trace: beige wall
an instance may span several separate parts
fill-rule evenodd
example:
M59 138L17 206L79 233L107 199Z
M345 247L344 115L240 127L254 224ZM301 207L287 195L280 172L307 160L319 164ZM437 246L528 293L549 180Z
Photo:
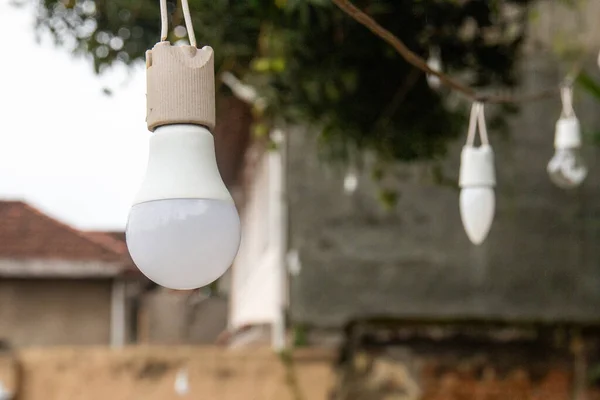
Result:
M1 279L0 284L0 339L5 340L11 345L16 347L73 344L109 344L110 328L111 284L109 280L34 280Z
M100 347L78 348L26 349L11 355L20 372L14 385L14 374L7 373L5 379L0 368L0 381L6 381L5 386L16 389L18 400L122 400L143 399L147 400L192 399L229 400L327 400L333 385L333 371L334 355L327 351L313 349L297 350L287 363L267 348L235 351L214 347L200 347L159 346L153 347L127 347L117 352ZM178 371L187 370L189 392L181 397L175 392L174 385ZM0 353L0 367L2 358Z
M219 296L207 297L200 293L193 294L188 292L174 291L160 288L144 295L141 305L141 315L139 321L139 342L146 344L212 344L227 327L227 320L228 298Z

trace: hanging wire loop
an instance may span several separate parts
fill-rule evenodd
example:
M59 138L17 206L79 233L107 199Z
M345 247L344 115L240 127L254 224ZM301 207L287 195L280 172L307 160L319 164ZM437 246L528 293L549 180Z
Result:
M161 41L166 41L168 36L168 16L167 1L165 0L160 0L161 25Z
M573 86L568 82L561 87L560 94L561 94L562 110L561 117L565 118L574 117L575 113L573 105Z
M484 104L480 102L476 101L472 105L469 124L468 129L466 145L472 147L473 147L475 143L475 139L477 131L479 131L480 140L482 145L489 145L489 141L485 119L484 110Z
M191 46L197 47L197 44L193 26L193 22L191 16L188 0L181 0L182 5L182 9L186 27L187 32ZM161 26L161 41L166 41L168 37L168 28L169 30L168 15L167 0L160 0Z

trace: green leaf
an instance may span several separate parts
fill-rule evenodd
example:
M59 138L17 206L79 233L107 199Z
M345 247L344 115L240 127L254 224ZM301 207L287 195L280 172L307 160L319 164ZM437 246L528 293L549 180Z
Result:
M257 58L252 61L251 67L254 71L259 72L268 72L271 68L271 60L267 58Z
M309 3L313 5L323 7L323 6L327 6L331 5L330 0L308 0L308 4Z
M577 78L576 83L594 97L600 100L600 82L597 81L585 72L581 72Z
M395 190L387 189L380 189L379 194L379 200L385 208L388 211L393 209L396 205L399 197L398 194Z
M325 85L325 92L327 96L328 99L334 102L337 102L340 98L341 96L339 91L335 84L331 81L327 81Z
M263 138L267 136L269 131L268 126L265 124L258 123L253 126L253 134L255 138Z
M277 72L278 73L283 72L286 68L286 60L283 58L279 57L271 60L270 67L273 72Z
M342 83L347 91L350 93L354 92L356 90L358 82L358 76L356 72L357 71L346 71L341 74L341 79Z

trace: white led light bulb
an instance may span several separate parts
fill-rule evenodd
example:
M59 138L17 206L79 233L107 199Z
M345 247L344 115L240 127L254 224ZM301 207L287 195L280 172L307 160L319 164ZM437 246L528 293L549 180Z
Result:
M358 187L358 178L357 173L353 170L349 170L351 171L348 171L344 178L343 187L344 185L344 190L346 194L350 194L355 193Z
M147 127L151 132L147 170L139 192L130 213L126 231L128 249L135 264L149 279L164 287L182 290L199 288L210 284L226 272L236 256L240 242L240 220L232 198L221 177L217 167L212 129L215 125L214 55L211 47L198 49L194 46L172 46L166 41L157 44L147 54Z
M441 58L440 51L437 47L433 47L430 51L429 57L427 61L427 64L430 69L437 72L442 72L442 62ZM435 90L441 86L441 81L439 77L431 74L427 74L426 76L429 87Z
M186 396L190 391L190 387L189 382L188 373L187 369L182 369L178 371L175 379L174 388L175 392L180 396Z
M128 247L133 260L140 270L151 280L162 286L174 289L192 289L208 285L225 273L233 261L240 243L240 222L235 205L217 169L213 136L206 128L194 125L170 125L157 128L150 140L150 150L147 171L134 205L131 210L126 233Z
M587 169L581 155L581 131L578 119L573 115L569 117L561 117L556 125L555 140L555 154L548 164L547 171L553 183L559 187L565 189L569 189L579 186L585 179L587 175Z
M468 237L472 243L479 245L485 240L490 230L494 218L495 208L495 195L494 191L495 181L494 156L492 148L488 145L483 145L479 147L465 146L462 151L459 184L461 189L460 196L460 213L462 222Z

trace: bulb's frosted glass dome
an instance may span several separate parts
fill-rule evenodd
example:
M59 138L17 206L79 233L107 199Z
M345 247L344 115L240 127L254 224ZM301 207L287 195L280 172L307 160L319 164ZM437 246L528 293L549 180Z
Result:
M585 179L587 175L587 168L585 165L579 149L557 149L555 154L548 164L547 169L550 178L555 185L564 189L569 189L579 186Z
M230 201L207 199L167 199L140 203L133 206L130 212L126 233L127 244L132 258L139 269L151 280L162 286L173 289L186 290L206 286L220 277L231 265L236 255L240 242L240 221L234 203Z
M481 244L487 236L490 230L493 221L495 209L495 196L493 188L487 187L468 187L462 189L460 195L460 213L464 228L470 241L477 245Z

